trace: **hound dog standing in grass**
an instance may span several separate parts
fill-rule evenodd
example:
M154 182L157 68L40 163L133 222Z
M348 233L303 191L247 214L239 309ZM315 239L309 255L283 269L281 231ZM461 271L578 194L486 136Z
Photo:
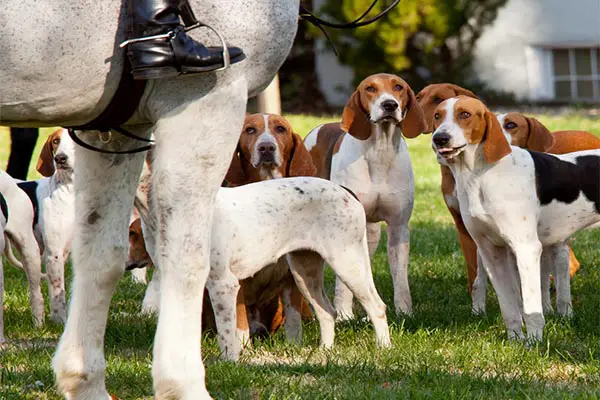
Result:
M344 109L341 123L321 125L310 132L305 139L305 143L317 167L319 176L331 180L352 190L357 196L365 210L367 221L367 231L370 256L374 254L379 242L381 233L380 221L386 221L388 235L387 252L394 289L394 302L396 313L412 314L412 303L408 279L409 241L410 234L408 225L414 202L414 180L410 158L404 137L413 138L425 130L424 116L412 90L406 82L397 76L389 74L375 74L364 79L352 95ZM353 318L352 293L337 279L336 284L335 306L340 318Z
M316 175L316 169L299 135L294 132L290 123L283 116L266 114L247 114L237 148L225 179L228 186L233 187L240 186L250 183L285 177L312 176ZM289 340L300 341L302 334L301 318L311 318L311 313L290 272L286 257L282 257L275 263L267 266L253 276L242 281L237 300L237 331L243 341L256 334L273 333L284 324ZM133 222L130 228L130 261L143 266L151 262L147 257L142 235L141 222ZM154 310L156 298L156 280L149 289L144 304L144 310Z
M213 305L220 346L226 359L237 360L246 338L237 334L236 300L241 281L253 277L263 269L275 263L285 255L295 282L303 295L313 308L321 329L321 347L333 346L335 310L324 293L323 270L325 260L362 304L374 326L378 346L390 346L385 304L378 295L374 284L368 251L364 209L349 191L327 180L309 177L297 177L264 181L231 188L221 188L217 195L211 242L211 267L206 285Z
M456 189L461 215L471 237L475 240L482 263L495 288L509 338L523 337L522 324L524 318L529 339L541 340L545 322L543 314L540 277L540 259L544 271L556 270L558 313L569 316L572 311L570 295L569 258L567 239L576 232L600 221L600 150L591 150L560 155L552 155L510 146L496 117L478 100L463 95L442 102L435 110L433 121L433 147L440 161L450 167L456 182Z
M46 277L48 281L50 304L50 317L54 322L62 323L66 322L66 299L64 277L64 266L70 251L70 246L74 228L75 198L73 184L74 158L74 144L66 130L60 129L51 134L44 145L39 158L37 169L45 178L34 181L19 182L18 186L27 193L35 211L34 231L42 254L42 260L46 268Z
M551 132L535 118L525 116L518 113L509 113L498 116L503 132L512 145L535 151L557 154L600 148L600 139L591 133L583 131L561 131ZM441 187L445 202L454 220L459 236L459 240L467 268L469 289L473 299L473 311L478 312L485 312L486 280L484 275L478 279L477 252L477 246L469 234L462 219L455 189L455 181L451 171L447 166L441 164L442 180ZM416 96L423 109L428 128L428 133L432 131L433 116L436 108L442 101L461 95L476 98L478 97L469 90L453 84L445 83L427 85ZM572 277L579 267L579 262L569 247L570 267L570 273ZM548 292L544 292L544 296L549 296Z
M225 179L229 186L240 186L251 183L286 177L316 176L316 168L300 136L295 133L290 123L283 116L271 114L247 114L238 145ZM250 330L250 335L261 332L272 333L283 323L289 340L300 341L302 334L302 318L310 318L311 314L303 297L296 285L289 269L286 257L281 257L277 262L264 268L255 275L242 281L238 297L238 331Z

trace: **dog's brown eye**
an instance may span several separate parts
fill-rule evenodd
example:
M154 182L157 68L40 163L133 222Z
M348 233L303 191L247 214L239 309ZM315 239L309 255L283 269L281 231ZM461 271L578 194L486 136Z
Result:
M371 86L367 86L365 90L368 92L369 92L373 93L377 91L377 90L374 86L370 85Z
M252 134L256 133L256 129L253 127L250 126L245 129L245 133L250 134Z
M60 142L60 140L58 139L54 139L52 143L56 145L58 145Z
M393 86L393 90L396 91L400 91L404 88L399 84L397 84Z
M517 124L513 122L509 122L504 125L505 128L511 130L516 128L517 126Z
M440 114L436 112L434 115L434 119L437 120L441 119L440 118Z
M471 117L471 114L468 112L464 111L460 113L459 116L460 119L467 119Z
M436 104L440 104L443 100L443 99L439 97L435 97L433 100L433 103Z
M276 127L276 132L281 133L285 133L287 130L284 126L280 125Z

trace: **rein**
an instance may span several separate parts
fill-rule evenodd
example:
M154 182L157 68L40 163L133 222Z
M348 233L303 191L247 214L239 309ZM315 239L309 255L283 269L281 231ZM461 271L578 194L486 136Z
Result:
M375 6L379 0L373 0L373 1L366 11L353 21L345 23L337 23L324 20L318 17L301 5L299 6L300 18L305 20L317 27L324 35L331 45L336 56L340 56L339 55L331 38L324 27L335 29L354 29L368 25L373 23L384 17L386 15L395 7L399 4L401 0L393 0L392 3L378 14L368 19L364 20L366 16Z

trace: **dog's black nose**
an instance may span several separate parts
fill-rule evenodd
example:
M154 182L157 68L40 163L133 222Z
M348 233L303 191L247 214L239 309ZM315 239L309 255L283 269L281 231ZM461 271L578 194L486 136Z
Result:
M54 159L57 164L62 164L66 163L68 159L67 155L62 154L58 154L56 155L55 155Z
M267 142L265 143L260 143L258 146L258 151L261 155L265 155L271 153L271 154L275 152L275 145L272 143Z
M444 131L440 131L442 132L437 132L433 135L432 139L435 145L439 147L442 146L447 145L450 141L451 138L448 132Z
M386 100L381 103L381 107L382 107L384 111L389 112L393 112L398 108L398 104L396 101L392 100Z

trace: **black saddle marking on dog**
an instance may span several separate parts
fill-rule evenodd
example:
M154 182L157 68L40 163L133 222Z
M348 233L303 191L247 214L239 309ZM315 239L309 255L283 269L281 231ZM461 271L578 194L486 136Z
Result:
M29 197L32 204L34 211L34 215L33 224L34 228L37 225L39 216L39 206L36 194L37 186L38 188L38 183L34 181L26 181L17 183L18 187L22 189Z
M596 212L600 213L600 156L590 155L576 157L575 163L564 161L553 155L528 150L534 162L536 178L536 187L539 199L542 206L548 204L553 200L569 204L575 201L582 192L589 201L594 203Z
M8 211L8 207L5 199L1 192L0 195L0 209L3 215L6 222L8 222L8 215L9 217Z

